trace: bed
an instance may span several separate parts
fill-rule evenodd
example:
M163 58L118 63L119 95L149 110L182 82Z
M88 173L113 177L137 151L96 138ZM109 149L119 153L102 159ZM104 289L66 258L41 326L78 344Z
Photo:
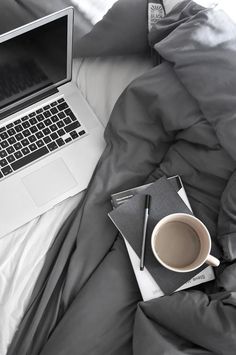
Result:
M40 217L0 240L1 273L0 278L0 318L2 322L0 338L0 353L9 355L60 354L100 355L187 354L234 354L236 349L235 332L236 328L235 319L235 260L236 256L235 233L235 121L234 117L235 107L232 88L236 82L234 53L236 40L234 19L219 6L207 3L208 8L191 1L128 1L120 0L101 23L95 26L94 32L80 41L81 55L86 58L76 59L74 65L74 78L86 99L104 126L107 146L96 169L87 191L65 201ZM220 249L222 265L217 274L216 281L193 290L183 291L148 302L141 302L141 298L123 242L107 218L110 208L110 193L157 179L163 175L173 175L177 173L181 175L194 212L207 226ZM155 28L149 35L149 41L159 55L150 52L146 36L147 12L152 7L157 21L150 24ZM112 23L114 14L125 22L111 26L110 38L104 36L107 23ZM135 19L140 26L132 25L128 19L131 12L135 12ZM127 22L129 36L121 41L124 31ZM154 67L157 60L162 63ZM164 11L159 9L164 4Z
M83 192L62 202L46 213L11 233L0 239L0 314L1 324L5 325L0 327L0 355L6 354L7 348L12 338L23 315L38 276L43 266L46 255L63 223L82 199L84 192ZM139 75L151 68L152 64L149 58L142 56L123 56L100 58L102 57L88 58L84 60L75 57L73 65L73 77L87 101L105 128L116 100L128 84ZM93 86L95 80L97 85Z

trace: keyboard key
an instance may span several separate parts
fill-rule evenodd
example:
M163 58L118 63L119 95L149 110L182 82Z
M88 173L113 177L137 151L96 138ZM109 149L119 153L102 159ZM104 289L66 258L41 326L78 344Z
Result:
M29 119L28 116L25 116L20 120L25 121Z
M0 143L1 147L4 148L8 147L9 145L9 144L6 140L1 142Z
M66 109L68 110L65 110L66 115L70 117L72 121L76 121L77 119L73 112L72 112L70 108Z
M53 124L48 128L50 128L52 132L58 131L57 130L57 126L54 124Z
M73 140L74 139L78 138L78 135L76 131L72 131L71 133L70 131L70 134Z
M37 112L35 113L39 114L43 112L43 109L41 108L35 111Z
M39 148L43 146L44 146L44 144L43 140L40 140L36 142L36 143Z
M47 118L51 116L52 115L50 111L45 111L43 114L45 118Z
M6 129L6 127L2 127L1 129L0 127L0 133L4 132Z
M14 128L10 128L9 130L8 128L7 134L8 132L9 136L15 135L16 133L15 129Z
M15 143L16 143L16 139L14 137L10 137L8 140L9 144L11 144L11 145Z
M35 143L31 144L30 143L29 148L32 152L33 151L37 149L37 147Z
M29 151L28 147L26 147L22 149L22 153L25 155L30 153L30 149Z
M69 108L65 110L65 114L68 115L70 115L71 111L72 112L70 108Z
M80 137L81 136L85 134L85 131L83 130L79 132Z
M66 117L65 113L63 112L59 112L58 115L59 118L62 119Z
M11 167L9 166L5 166L7 167L2 168L2 172L5 176L10 174L12 171Z
M77 117L72 113L69 115L72 121L77 121Z
M31 118L29 121L31 125L35 125L37 122L36 118Z
M12 154L15 150L14 147L11 146L6 149L6 150L8 154Z
M55 115L58 111L59 110L55 107L50 110L53 115Z
M40 139L44 136L42 132L40 131L36 133L36 137L39 139Z
M19 169L24 166L47 154L49 152L46 146L45 146L41 148L37 150L36 150L30 154L12 163L12 167L14 171Z
M21 120L19 119L15 121L14 120L14 124L15 126L21 123Z
M59 104L57 107L59 111L62 111L66 109L67 107L68 109L68 106L66 102L62 102L64 103Z
M27 137L31 135L30 131L27 129L22 132L25 138L26 137Z
M56 140L56 144L57 143L59 147L64 145L65 143L63 139L61 138L60 138Z
M0 158L3 158L7 156L7 154L5 150L0 150Z
M58 148L57 144L54 142L50 142L52 143L48 144L48 146L47 146L50 151L53 151Z
M36 133L38 130L39 129L35 126L34 126L30 127L31 134L32 133Z
M44 116L41 114L40 114L36 116L37 120L39 121L43 121L44 120Z
M3 175L0 170L0 179L3 178Z
M16 133L17 132L21 132L23 129L22 125L19 125L15 126ZM26 123L25 121L23 124Z
M60 137L64 135L65 134L67 133L63 130L65 129L61 129L57 132Z
M9 123L11 124L7 124L6 127L8 129L12 128L13 127L13 123Z
M0 159L0 167L3 167L7 165L7 160L6 159L2 159L1 161Z
M65 102L64 98L62 98L58 100L58 104L59 103Z
M65 123L63 121L59 121L57 124L58 128L61 128L65 126Z
M49 105L52 107L57 106L57 102L53 102Z
M55 115L51 117L52 122L54 123L58 121L59 121L59 117Z
M49 135L51 132L49 128L47 128L43 129L44 136L45 135Z
M31 143L32 143L36 141L38 139L33 135L29 137L28 138Z
M33 117L37 114L34 112L33 112L29 114L29 117Z
M19 141L23 139L24 138L22 134L23 133L19 133L15 135L15 138Z
M45 105L47 106L43 107L44 110L47 110L51 107L49 105Z
M24 147L30 144L29 140L27 139L23 139L21 142Z
M43 141L47 144L51 142L51 140L50 136L46 136L48 137L43 138Z
M11 163L15 161L15 157L12 155L8 156L7 159L8 163Z
M51 140L56 140L58 138L58 134L55 132L53 133L49 136L53 139Z
M7 132L4 132L0 134L0 138L3 140L7 139L9 137Z
M23 128L26 129L26 128L30 127L30 123L27 121L26 121L22 123Z
M44 122L45 125L48 126L52 124L52 123L51 119L46 119Z
M41 130L42 130L45 126L43 122L39 122L37 125L38 129Z
M18 151L14 154L16 159L19 159L23 156L21 152L19 151Z
M74 130L79 127L80 127L80 125L78 121L74 121L76 122L73 122L69 125L64 128L67 133L69 133L69 132Z
M69 137L65 139L65 142L68 143L73 140L71 139L73 138Z
M71 117L67 117L64 119L64 123L67 125L71 123L72 122L70 118Z
M21 149L22 147L21 143L20 142L16 142L18 143L14 144L14 149L17 150Z

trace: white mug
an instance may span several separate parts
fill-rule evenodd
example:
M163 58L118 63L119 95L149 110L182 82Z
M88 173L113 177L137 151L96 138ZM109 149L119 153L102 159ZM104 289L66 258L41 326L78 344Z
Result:
M151 240L151 245L154 256L163 266L170 270L177 272L189 272L195 270L205 263L206 263L212 266L219 266L220 262L219 260L210 254L211 246L211 238L209 232L204 224L197 218L191 215L183 213L175 213L167 216L160 220L156 225L152 233Z

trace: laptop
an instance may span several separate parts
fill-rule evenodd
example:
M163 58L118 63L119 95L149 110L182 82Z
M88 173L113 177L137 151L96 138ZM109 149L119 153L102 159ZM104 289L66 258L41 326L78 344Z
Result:
M4 34L0 36L0 194L1 198L0 211L0 238L34 218L40 215L65 199L78 193L86 188L105 145L103 136L104 128L90 108L72 79L72 44L73 22L73 8L69 7Z

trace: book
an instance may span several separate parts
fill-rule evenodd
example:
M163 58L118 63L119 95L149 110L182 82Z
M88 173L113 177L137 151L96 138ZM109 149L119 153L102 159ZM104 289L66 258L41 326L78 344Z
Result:
M144 192L149 187L154 183L150 183L140 186L136 187L116 193L112 194L111 197L111 201L113 208L114 209L118 207L131 198L137 194L140 193ZM171 184L187 206L190 210L191 212L192 210L190 204L181 179L179 175L174 175L176 176L168 177L167 179Z
M161 281L162 289L160 286L160 282L157 281L158 278L150 272L147 264L142 272L140 269L140 259L137 253L122 231L120 231L123 236L135 275L144 301L145 301L162 296L167 293L171 293L195 286L201 283L210 281L215 278L213 268L209 266L197 271L193 276L191 273L185 273L185 278L181 279L181 275L172 272L171 276L164 273L160 275L163 278L169 277L167 288L163 287L163 283ZM137 194L146 194L146 190L154 184L152 183L114 194L111 197L112 204L114 209L118 208ZM172 187L187 207L189 212L191 212L191 207L185 191L180 176L175 176L167 179L169 184L165 187ZM113 212L109 212L109 216L113 221ZM173 282L173 276L178 279L178 282ZM158 265L155 259L155 267Z

